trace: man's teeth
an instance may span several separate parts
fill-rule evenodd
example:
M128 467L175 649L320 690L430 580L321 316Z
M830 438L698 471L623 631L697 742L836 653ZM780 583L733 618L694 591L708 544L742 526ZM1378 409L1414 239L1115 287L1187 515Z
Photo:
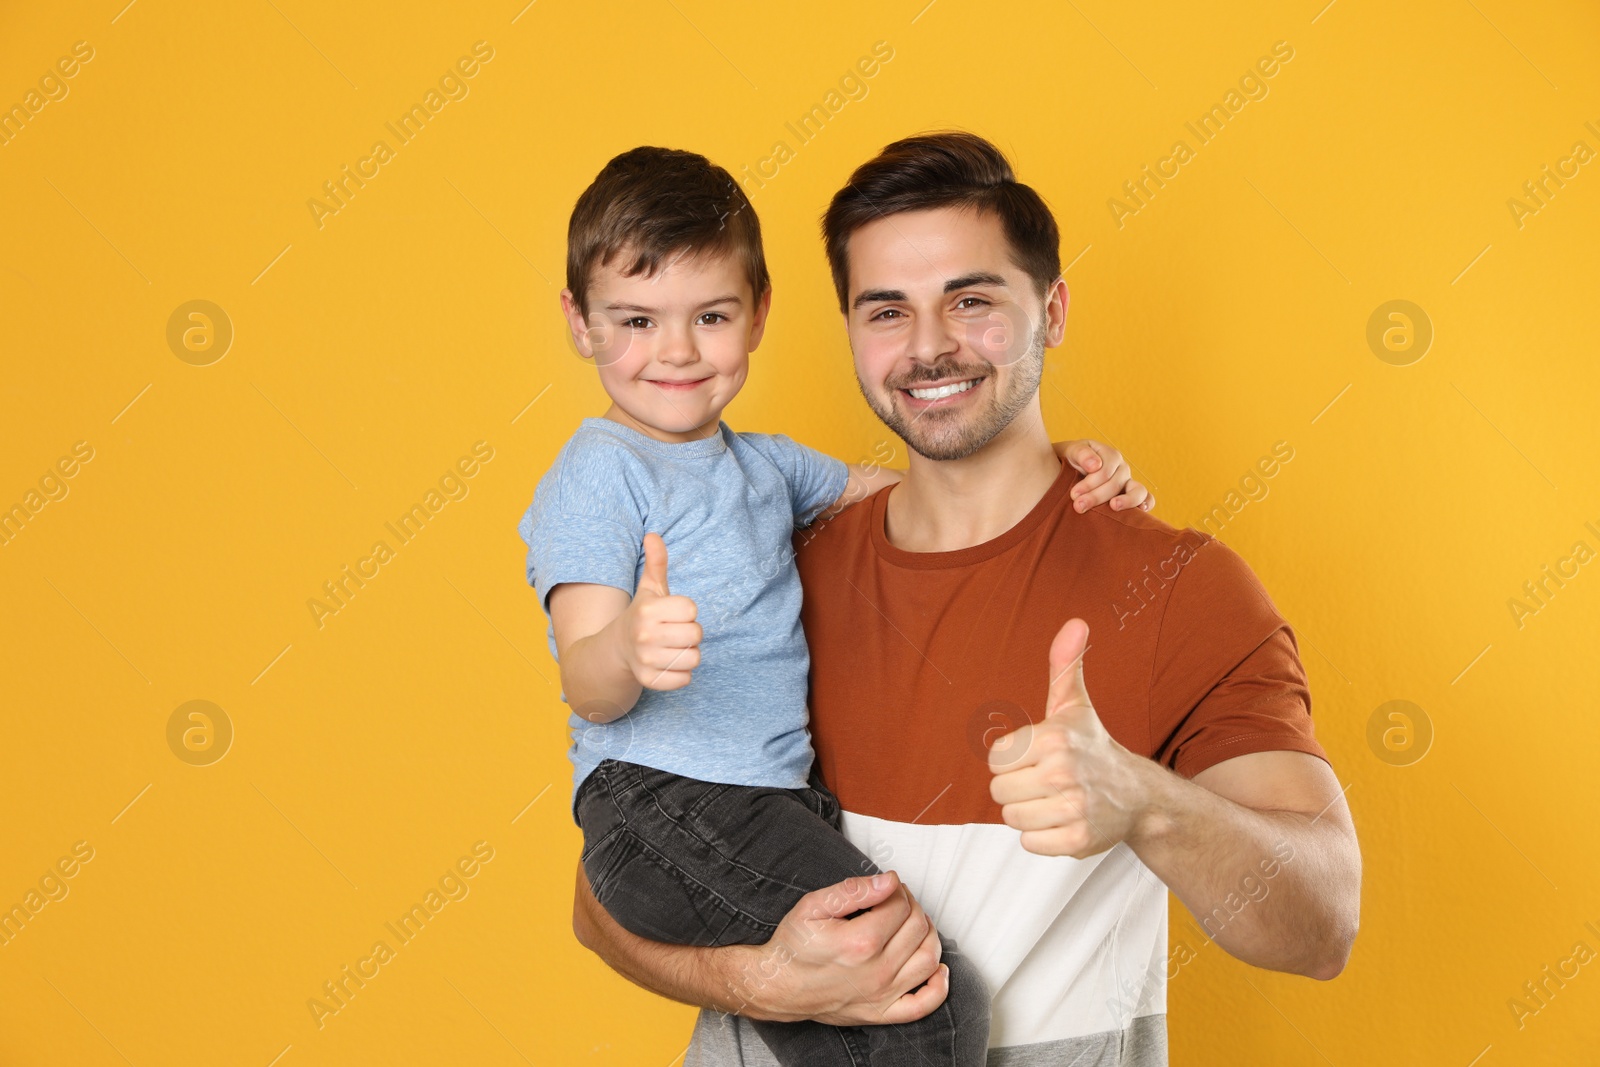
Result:
M973 379L934 388L928 388L922 389L912 388L907 391L915 398L925 400L934 400L954 395L965 391L977 385L978 379Z

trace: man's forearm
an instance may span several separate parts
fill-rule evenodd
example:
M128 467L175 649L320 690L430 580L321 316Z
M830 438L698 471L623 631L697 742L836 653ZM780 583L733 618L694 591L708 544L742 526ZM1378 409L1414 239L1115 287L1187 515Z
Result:
M725 973L731 964L734 973L738 972L732 959L748 949L747 945L709 948L668 944L639 937L620 927L595 899L581 865L578 870L574 904L574 932L581 943L599 956L608 966L639 986L678 1002L729 1013L738 1013L744 1006L731 990Z
M1358 924L1360 861L1352 824L1341 794L1322 812L1254 810L1151 763L1148 786L1152 800L1148 813L1127 841L1140 858L1189 909L1206 933L1235 957L1257 966L1324 979L1336 977L1348 958Z
M575 893L574 928L579 941L615 970L642 987L681 1002L749 1018L781 1022L812 1020L840 1026L899 1024L922 1018L944 1001L949 989L949 970L940 962L941 942L936 928L893 873L854 877L803 896L786 915L768 944L702 948L659 943L632 934L619 926L595 899L580 865Z

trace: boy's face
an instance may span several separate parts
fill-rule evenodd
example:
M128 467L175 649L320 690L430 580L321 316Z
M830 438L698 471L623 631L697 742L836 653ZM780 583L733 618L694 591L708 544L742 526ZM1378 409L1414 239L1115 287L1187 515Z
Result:
M677 442L709 437L724 409L745 382L749 355L762 339L771 290L754 300L747 275L735 254L714 254L674 257L653 275L624 276L612 264L596 269L589 288L587 317L579 310L570 290L562 290L562 304L578 350L595 361L602 385L614 404L606 416L658 440ZM625 250L612 263L625 263L631 258Z
M875 413L919 455L936 460L959 460L981 449L1037 401L1045 351L1063 339L1067 300L1066 284L1057 278L1040 298L1037 283L1016 264L1000 220L990 213L952 208L904 212L876 220L853 232L849 238L846 324L863 394Z

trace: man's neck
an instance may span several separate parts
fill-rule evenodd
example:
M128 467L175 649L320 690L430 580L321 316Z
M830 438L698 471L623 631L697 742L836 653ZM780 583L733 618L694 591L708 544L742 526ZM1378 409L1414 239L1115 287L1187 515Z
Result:
M888 497L885 533L893 546L912 552L954 551L978 545L1002 535L1023 519L1044 496L1062 472L1062 463L1053 451L1036 400L1004 430L975 454L960 460L936 461L912 453L906 476Z

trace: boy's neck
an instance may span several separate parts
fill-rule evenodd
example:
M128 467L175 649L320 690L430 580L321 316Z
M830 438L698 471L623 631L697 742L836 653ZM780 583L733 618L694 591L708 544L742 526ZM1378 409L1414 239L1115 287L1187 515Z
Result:
M684 443L708 438L716 435L720 425L720 411L704 424L687 431L671 431L652 426L634 417L616 404L612 403L601 417L631 429L650 438L667 443Z
M959 460L931 460L912 452L906 476L888 497L885 534L894 546L911 552L944 552L968 548L999 537L1027 515L1062 474L1062 463L1054 452L1036 398L1004 430L974 454Z

